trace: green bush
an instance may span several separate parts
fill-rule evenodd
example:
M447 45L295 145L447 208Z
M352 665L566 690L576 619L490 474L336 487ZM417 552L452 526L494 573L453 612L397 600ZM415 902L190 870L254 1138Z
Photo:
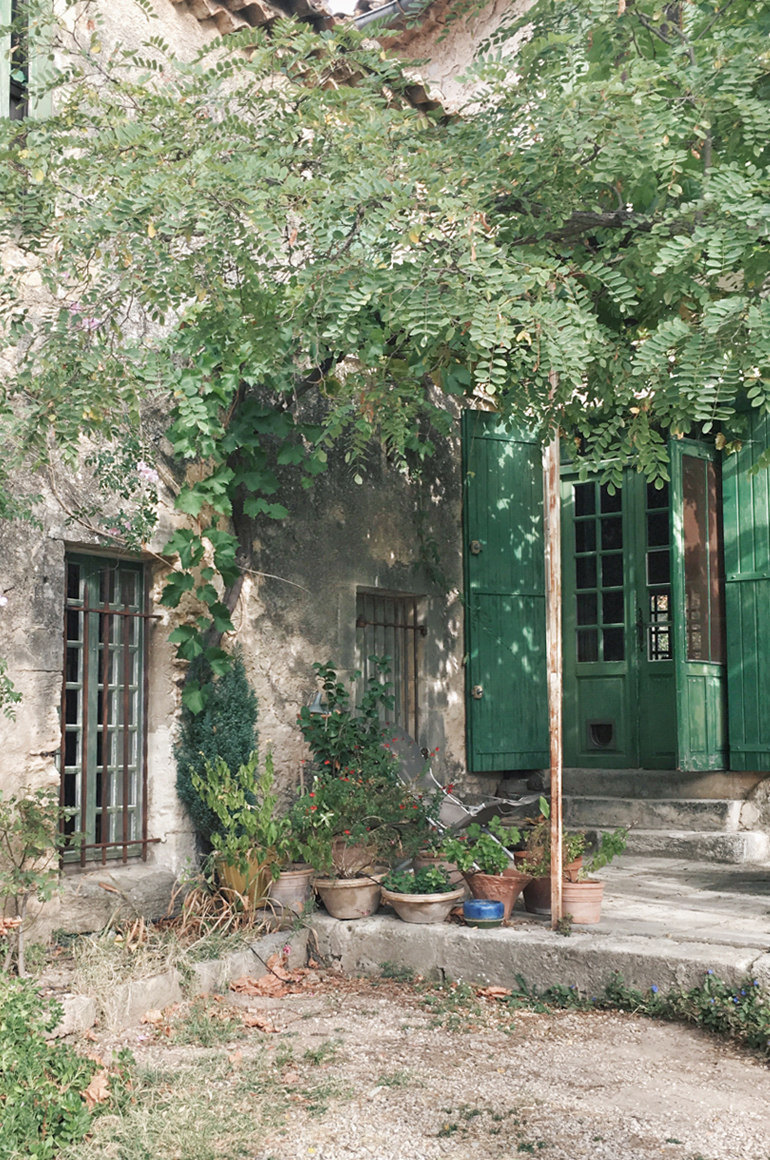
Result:
M194 715L186 705L182 710L179 733L174 750L177 767L177 793L188 812L197 832L208 841L219 824L217 816L203 800L193 784L192 772L205 779L206 763L213 767L220 757L234 775L258 748L256 696L248 682L241 652L236 650L232 666L214 682L207 660L201 656L191 663L190 677L210 689L203 711Z
M45 1036L60 1020L62 1012L59 1004L43 1000L37 989L26 980L0 975L0 1160L14 1160L22 1156L42 1160L55 1157L61 1147L81 1141L89 1130L92 1119L82 1095L97 1069L98 1064L80 1056L69 1046L46 1041Z

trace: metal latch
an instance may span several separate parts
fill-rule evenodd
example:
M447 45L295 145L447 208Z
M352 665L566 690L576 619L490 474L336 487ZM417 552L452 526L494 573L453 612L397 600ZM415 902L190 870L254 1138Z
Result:
M472 540L469 545L469 550L472 555L479 555L482 551L482 543L478 540Z
M482 699L483 695L483 689L482 685L476 685L472 687L471 694L472 698L478 700Z

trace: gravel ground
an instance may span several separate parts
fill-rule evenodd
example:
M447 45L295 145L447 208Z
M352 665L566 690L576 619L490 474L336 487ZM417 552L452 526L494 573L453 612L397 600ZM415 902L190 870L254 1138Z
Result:
M301 993L274 998L229 995L226 1005L268 1018L279 1034L248 1033L248 1037L224 1046L234 1067L267 1048L286 1102L283 1117L262 1138L254 1160L493 1160L519 1160L529 1154L552 1160L647 1160L663 1156L686 1160L770 1160L770 1068L751 1054L699 1031L618 1013L509 1011L502 1002L486 999L460 1010L450 997L438 999L438 1010L427 1010L420 990L388 981L345 980L322 971ZM164 1044L147 1027L118 1035L99 1035L102 1049L130 1046L141 1065L175 1067L205 1049Z

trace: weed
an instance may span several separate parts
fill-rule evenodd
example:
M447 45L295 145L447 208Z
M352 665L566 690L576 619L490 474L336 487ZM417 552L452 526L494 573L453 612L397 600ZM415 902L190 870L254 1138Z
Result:
M556 933L565 937L570 937L572 930L573 918L572 914L567 913L557 920L556 927L555 926Z
M412 983L415 978L415 973L413 969L407 966L403 966L391 961L386 961L380 964L381 978L388 979L401 983Z
M303 1090L302 1093L308 1101L305 1106L307 1112L312 1115L321 1116L327 1111L331 1099L351 1099L354 1093L352 1086L337 1078L329 1078L318 1084Z
M338 1054L338 1049L341 1045L341 1040L326 1040L315 1048L308 1048L304 1054L304 1058L318 1067Z
M211 1047L231 1042L245 1034L241 1021L232 1017L228 1009L224 1010L212 1001L200 997L192 1002L187 1012L172 1023L171 1036L175 1043Z
M422 1086L419 1082L415 1082L411 1070L405 1069L382 1075L378 1078L376 1082L378 1086L387 1087L393 1087Z
M433 1016L429 1023L430 1028L441 1027L448 1031L467 1030L471 1018L480 1018L484 1010L476 998L474 989L466 983L450 983L425 992L422 999L422 1005L426 1007Z
M437 1133L438 1138L448 1137L458 1131L459 1125L455 1123L446 1123L441 1127Z

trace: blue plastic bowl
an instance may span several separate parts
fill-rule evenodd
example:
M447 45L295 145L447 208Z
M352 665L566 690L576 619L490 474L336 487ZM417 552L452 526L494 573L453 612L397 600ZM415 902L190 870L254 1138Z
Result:
M504 918L504 905L501 901L472 899L467 901L463 904L463 916L467 925L481 928L496 927L501 926Z

